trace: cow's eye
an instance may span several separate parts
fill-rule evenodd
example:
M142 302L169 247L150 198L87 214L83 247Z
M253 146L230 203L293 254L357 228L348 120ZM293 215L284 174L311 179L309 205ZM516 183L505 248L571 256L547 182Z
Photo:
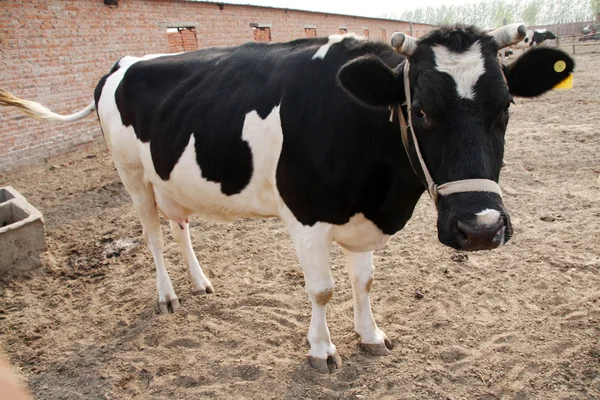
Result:
M413 110L415 117L420 120L424 120L426 119L426 115L424 111L419 107L417 107L413 109Z

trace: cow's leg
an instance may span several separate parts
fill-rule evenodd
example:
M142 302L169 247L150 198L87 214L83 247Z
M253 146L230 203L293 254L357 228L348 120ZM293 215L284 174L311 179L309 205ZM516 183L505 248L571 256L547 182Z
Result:
M369 294L373 280L373 252L356 253L343 248L346 265L350 278L353 290L354 310L354 320L355 330L361 338L362 347L369 353L373 355L387 355L392 347L391 341L387 337L384 332L379 329L373 317L370 304Z
M331 341L326 319L326 306L333 294L334 284L330 269L331 227L318 224L312 227L302 225L292 217L286 220L290 234L295 246L300 264L303 270L306 288L312 307L312 313L308 336L310 346L309 357L309 362L311 366L323 373L329 373L336 369L341 368L341 360L336 351L336 347Z
M165 266L163 251L164 251L164 242L162 232L160 225L160 219L152 187L152 185L144 181L143 172L140 168L129 166L123 167L116 161L114 161L122 181L132 200L135 209L141 222L143 229L143 233L152 254L156 268L157 278L157 288L159 296L159 309L162 314L166 314L170 311L175 312L180 306L179 300L174 291L173 286Z
M213 286L203 272L202 268L200 266L192 247L189 231L189 223L184 221L180 223L171 220L169 221L172 234L182 253L186 264L188 268L189 277L192 282L193 289L192 294L196 295L214 292Z

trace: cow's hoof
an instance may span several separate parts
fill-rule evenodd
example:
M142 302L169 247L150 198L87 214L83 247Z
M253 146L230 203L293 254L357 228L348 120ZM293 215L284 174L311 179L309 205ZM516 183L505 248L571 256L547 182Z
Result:
M372 344L368 344L362 343L361 346L366 352L374 356L385 356L389 354L393 346L390 340L386 337L384 340L384 343Z
M210 294L214 293L214 289L211 284L205 288L198 289L194 289L191 294L195 296L199 295Z
M325 359L309 356L309 364L321 373L332 373L336 370L341 368L342 362L340 357L336 352L334 355L330 355Z
M169 300L159 300L159 309L161 314L165 314L174 313L180 308L180 303L177 297L176 297Z

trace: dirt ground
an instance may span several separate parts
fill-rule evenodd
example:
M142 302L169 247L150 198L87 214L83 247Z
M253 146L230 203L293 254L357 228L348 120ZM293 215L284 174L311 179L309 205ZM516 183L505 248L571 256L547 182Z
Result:
M578 54L574 90L554 91L537 100L518 99L508 128L506 162L501 182L514 226L514 239L500 250L462 255L439 244L435 229L435 213L428 198L423 197L409 225L375 255L376 275L371 301L377 321L396 346L389 357L372 357L361 350L353 330L351 289L338 247L333 252L333 272L337 286L327 314L332 337L344 362L343 368L333 375L322 375L311 369L306 361L310 308L298 262L282 222L275 220L243 220L229 225L193 219L191 231L198 257L217 292L206 296L191 296L191 287L181 256L164 223L170 274L183 306L175 315L159 316L153 261L141 237L141 226L104 146L69 155L70 161L52 160L43 170L0 178L26 196L45 216L48 247L43 268L25 278L0 285L0 341L15 366L19 367L37 399L594 399L600 398L600 82L598 75L600 53ZM415 299L416 289L425 293L423 299Z

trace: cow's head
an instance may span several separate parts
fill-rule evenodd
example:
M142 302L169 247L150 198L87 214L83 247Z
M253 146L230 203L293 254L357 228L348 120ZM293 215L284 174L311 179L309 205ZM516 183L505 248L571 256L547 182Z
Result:
M534 32L539 33L542 35L542 40L539 41L548 40L556 39L557 37L554 33L545 29L541 29Z
M414 137L408 128L404 130L409 157L417 175L425 182L433 182L440 187L439 195L434 188L429 188L438 210L438 237L443 244L459 249L468 250L492 249L506 243L512 235L511 224L497 184L503 162L505 135L513 96L536 97L546 92L569 76L574 66L573 60L563 52L555 49L543 48L531 50L507 67L501 67L497 57L498 49L521 41L526 33L524 25L513 24L487 34L473 27L441 28L418 40L398 32L392 38L392 46L408 60L392 70L376 56L366 56L352 60L341 68L338 75L339 82L355 99L370 106L385 107L401 105L400 126L412 125ZM421 159L432 179L427 180L414 144L415 136L422 154ZM404 104L408 96L411 104Z

